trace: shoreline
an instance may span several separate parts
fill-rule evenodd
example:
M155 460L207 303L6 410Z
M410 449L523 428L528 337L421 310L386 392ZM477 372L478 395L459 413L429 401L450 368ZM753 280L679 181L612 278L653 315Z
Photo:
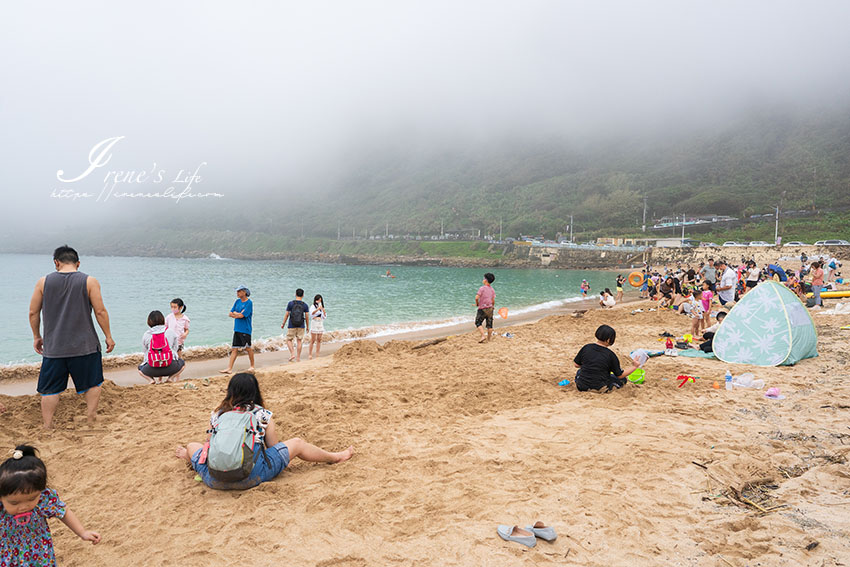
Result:
M373 341L380 345L395 341L423 341L475 332L472 320L428 328L394 332L385 334L349 338L323 343L320 356L312 360L307 359L308 341L302 346L302 361L289 363L289 353L285 346L279 350L255 353L255 370L265 370L278 366L297 368L330 357L343 346L359 340ZM551 315L560 315L600 308L595 297L580 300L547 310L543 309L529 311L511 316L507 320L494 316L494 330L520 325L535 323ZM141 354L128 354L104 358L104 378L120 386L148 385L147 381L140 377L136 368ZM226 357L230 351L230 347L225 346L197 347L208 351L220 349L223 353L187 358L187 364L180 381L220 376L219 367L226 364ZM28 365L20 365L8 368L26 372L25 376L4 376L0 367L0 395L19 396L36 394L37 375L39 363ZM241 352L234 366L234 373L248 368L247 356ZM627 295L611 311L618 311L621 306L642 301L639 297ZM106 363L110 360L119 359L118 365ZM431 322L424 321L413 324L426 324Z

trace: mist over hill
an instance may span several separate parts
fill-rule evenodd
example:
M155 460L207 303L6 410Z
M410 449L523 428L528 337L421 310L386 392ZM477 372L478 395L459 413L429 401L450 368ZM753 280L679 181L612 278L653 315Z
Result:
M336 183L308 189L298 196L268 197L252 210L195 218L190 225L206 229L254 230L292 236L344 237L378 235L432 234L469 229L498 236L501 221L503 235L544 234L550 237L565 229L572 214L576 232L605 230L615 235L639 232L646 198L649 221L660 216L721 214L739 217L771 212L777 204L783 209L844 210L850 207L850 105L799 112L756 110L747 116L718 126L663 136L657 134L582 143L558 138L492 141L471 147L423 152L406 148L385 148L354 163Z

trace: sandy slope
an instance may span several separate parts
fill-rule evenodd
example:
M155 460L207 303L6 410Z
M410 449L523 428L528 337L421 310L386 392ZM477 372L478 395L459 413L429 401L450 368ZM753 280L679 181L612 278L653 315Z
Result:
M406 342L356 342L296 373L290 367L260 371L264 394L284 437L299 436L336 451L352 443L358 452L350 462L332 466L297 462L276 480L241 494L205 489L172 454L176 443L202 439L209 411L223 395L226 377L192 391L177 385L104 388L102 422L93 431L80 421L82 401L64 394L55 434L40 432L37 397L0 397L10 410L0 417L0 445L30 440L42 448L54 488L103 541L98 547L83 543L58 521L53 526L60 565L231 565L237 552L256 565L652 565L850 565L850 474L845 460L850 454L850 385L845 368L848 359L839 325L850 323L850 316L818 317L821 356L789 368L731 368L736 374L750 369L789 396L781 402L765 399L762 392L713 390L710 382L721 379L727 365L717 361L659 358L647 364L648 383L607 394L590 394L554 385L563 376L573 377L572 358L601 322L613 323L619 334L615 348L623 360L632 348L657 345L655 338L664 330L684 332L689 320L669 312L628 313L635 304L609 312L593 311L578 319L563 314L512 329L517 337L479 346L471 333L416 351ZM498 539L497 523L526 523L539 519L554 525L561 537L530 550ZM767 514L727 497L731 485L763 508L786 505ZM705 378L679 389L672 377L685 371ZM760 488L745 488L746 481L762 481Z

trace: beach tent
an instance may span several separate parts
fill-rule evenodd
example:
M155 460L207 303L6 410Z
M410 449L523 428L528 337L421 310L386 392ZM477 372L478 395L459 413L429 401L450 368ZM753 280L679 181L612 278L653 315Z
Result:
M724 362L765 366L792 365L801 360L817 356L817 335L813 321L807 310L795 294L785 286L772 281L766 281L747 292L733 308L717 330L713 340L713 349L716 356Z

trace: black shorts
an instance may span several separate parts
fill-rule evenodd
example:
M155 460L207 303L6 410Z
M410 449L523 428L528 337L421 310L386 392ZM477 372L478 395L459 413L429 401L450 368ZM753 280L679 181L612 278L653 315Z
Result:
M185 365L185 360L182 359L172 360L172 363L165 367L152 367L146 362L138 366L139 371L140 371L147 376L152 378L172 376L181 370Z
M757 281L746 280L746 287L749 288L753 288L757 286L759 282Z
M578 369L575 378L576 389L583 392L591 390L599 390L605 387L607 392L615 388L619 389L624 386L627 380L626 378L616 378L613 373L609 373L608 379L595 379L585 380L581 375L581 369Z
M479 309L478 308L474 326L479 327L486 321L486 326L489 330L493 328L493 312L494 308L492 306L491 308Z
M100 386L104 382L101 351L87 355L62 358L43 358L38 379L37 392L42 395L53 395L61 393L67 388L69 373L72 379L77 393L82 394L94 387Z
M232 347L235 348L245 348L251 346L251 335L246 333L234 332L233 336Z

